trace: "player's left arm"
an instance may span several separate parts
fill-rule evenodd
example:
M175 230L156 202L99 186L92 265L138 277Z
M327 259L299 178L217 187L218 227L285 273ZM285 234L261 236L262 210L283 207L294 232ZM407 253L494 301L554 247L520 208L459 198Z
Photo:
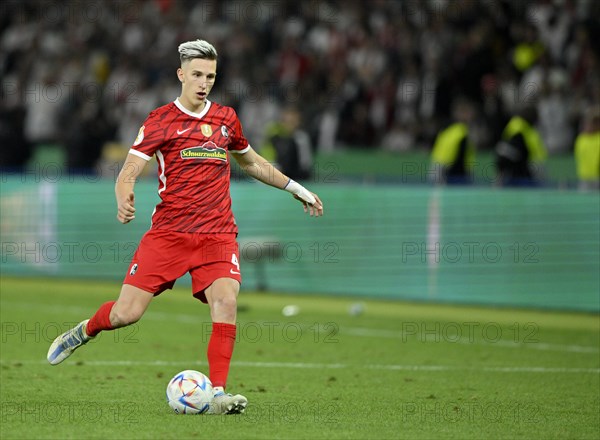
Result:
M264 183L277 188L285 190L293 194L295 198L303 204L305 213L306 211L312 216L318 217L323 215L323 204L319 197L282 173L278 170L270 163L249 146L247 151L243 153L234 153L232 155L245 172L252 177Z

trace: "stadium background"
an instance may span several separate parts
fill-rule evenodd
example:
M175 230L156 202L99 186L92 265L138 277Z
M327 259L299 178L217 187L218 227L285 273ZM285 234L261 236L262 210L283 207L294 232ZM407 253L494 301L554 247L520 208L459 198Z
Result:
M113 182L119 165L148 111L178 96L176 44L201 37L214 43L220 53L219 74L211 99L236 108L252 145L261 147L266 124L276 119L282 106L293 102L303 110L304 125L315 146L314 174L305 184L324 198L327 216L315 222L304 217L287 195L248 181L236 171L231 190L240 231L245 289L263 288L272 291L600 311L599 288L600 233L598 193L578 192L572 146L586 111L600 102L598 2L590 1L312 1L303 2L261 1L184 2L166 1L83 2L59 1L3 2L1 7L2 125L2 275L70 277L121 280L137 241L149 226L151 209L157 200L155 178L148 176L135 187L139 212L135 223L124 227L114 220ZM524 104L536 104L541 116L539 128L550 151L544 181L539 189L497 189L492 150L504 122ZM452 101L460 96L470 99L479 110L473 134L478 148L474 185L467 187L435 187L430 184L429 152L436 133L448 122Z

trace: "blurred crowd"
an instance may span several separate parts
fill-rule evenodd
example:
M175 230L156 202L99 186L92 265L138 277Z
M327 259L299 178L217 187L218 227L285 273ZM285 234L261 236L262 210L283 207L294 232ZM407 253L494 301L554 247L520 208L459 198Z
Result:
M2 79L2 95L0 127L2 165L17 166L25 161L38 144L58 144L66 149L71 168L93 167L108 143L128 148L149 111L176 98L181 90L175 74L179 61L176 47L183 41L200 38L212 42L219 52L218 79L210 99L236 108L252 146L264 145L268 127L284 108L294 105L301 113L301 121L315 151L328 152L340 148L384 149L397 152L431 148L439 131L451 122L453 105L459 100L474 109L470 137L477 150L493 150L509 118L526 106L536 106L538 116L537 127L550 154L570 153L587 113L600 104L600 3L595 0L268 0L251 1L235 0L195 1L156 0L40 1L5 0L1 7L0 64Z

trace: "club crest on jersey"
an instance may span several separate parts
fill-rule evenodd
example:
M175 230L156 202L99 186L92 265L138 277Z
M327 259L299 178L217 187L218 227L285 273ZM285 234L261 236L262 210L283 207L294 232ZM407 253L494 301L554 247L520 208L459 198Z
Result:
M214 159L223 161L227 161L227 153L225 149L218 147L215 143L211 141L206 141L203 145L194 147L187 148L180 151L180 157L183 159Z
M133 146L137 146L138 145L142 142L144 138L144 134L145 126L141 126L141 128L140 128L137 136L133 144Z
M226 126L222 125L221 128L221 132L223 136L223 137L228 138L229 136L228 130Z
M137 263L133 265L131 269L129 274L132 276L136 273L138 268L138 264Z
M201 126L201 130L202 134L206 137L210 137L213 133L211 126L208 124L202 124Z

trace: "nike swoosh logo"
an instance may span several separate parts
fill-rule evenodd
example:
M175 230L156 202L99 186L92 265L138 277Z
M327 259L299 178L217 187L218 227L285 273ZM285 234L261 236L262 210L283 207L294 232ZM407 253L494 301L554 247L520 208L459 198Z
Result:
M192 128L187 128L189 129L181 130L181 132L178 128L177 133L179 135L180 135L186 132Z
M230 273L233 274L240 274L240 272L235 271L232 269L230 269Z

